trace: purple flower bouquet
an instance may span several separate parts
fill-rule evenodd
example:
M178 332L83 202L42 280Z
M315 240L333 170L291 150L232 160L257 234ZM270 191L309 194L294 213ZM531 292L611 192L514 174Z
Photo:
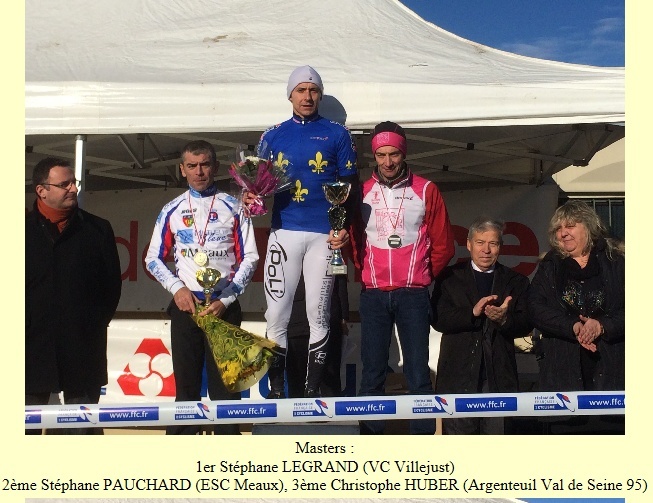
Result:
M261 158L252 156L247 156L241 162L233 163L229 169L230 174L238 185L245 191L253 192L256 196L256 200L247 207L251 215L256 216L264 215L268 212L263 198L278 192L289 189L292 185L285 171L284 167L287 162L275 162Z

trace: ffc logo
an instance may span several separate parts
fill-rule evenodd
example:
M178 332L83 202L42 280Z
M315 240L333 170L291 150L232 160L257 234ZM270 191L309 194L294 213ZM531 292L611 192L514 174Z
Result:
M97 424L97 421L94 416L91 410L87 407L83 405L81 406L80 407L80 416L84 422L89 422L92 424Z
M214 210L212 211L210 211L208 218L209 222L213 222L212 223L218 220L218 215L216 211Z
M202 402L198 402L197 405L198 411L198 415L202 418L204 418L211 421L215 421L213 417L211 417L210 410L209 406Z
M453 415L453 406L449 405L446 399L442 397L436 395L434 398L436 404L436 408L450 415Z
M567 409L572 412L575 412L575 408L572 404L571 400L568 396L561 393L556 393L556 395L555 395L559 405Z
M333 418L333 415L328 412L329 407L327 403L322 400L318 399L315 400L316 409L319 414L319 415L323 415L329 418Z
M124 369L123 374L118 377L117 383L125 395L147 396L151 397L162 396L175 397L175 383L172 366L172 361L170 353L161 340L157 338L144 338Z

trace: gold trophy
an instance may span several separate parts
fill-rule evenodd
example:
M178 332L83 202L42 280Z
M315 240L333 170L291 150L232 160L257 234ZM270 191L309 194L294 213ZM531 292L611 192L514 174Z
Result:
M209 306L211 303L211 295L214 291L215 286L219 281L221 277L221 273L215 269L207 267L201 267L196 272L196 278L199 285L203 288L203 292L205 297L204 306Z
M201 316L197 315L211 304L211 296L222 275L218 270L207 267L201 267L196 273L196 278L203 291L205 298L204 303L198 307L196 312L192 317L199 327L204 331L223 382L230 392L238 392L248 389L261 379L268 370L273 354L271 349L277 346L274 342L242 329L223 320L212 314Z
M323 183L322 187L326 198L332 205L328 211L329 224L334 231L334 237L338 237L338 231L343 229L346 217L346 210L341 205L347 200L351 187L351 183L338 181ZM327 269L327 274L332 275L346 274L347 268L342 256L341 249L333 250L332 258Z

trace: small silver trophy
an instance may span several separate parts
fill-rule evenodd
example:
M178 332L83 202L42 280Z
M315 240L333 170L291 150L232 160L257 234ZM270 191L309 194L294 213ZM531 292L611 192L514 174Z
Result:
M334 231L334 236L338 238L338 231L343 229L346 217L346 210L341 206L346 200L349 194L351 187L351 183L336 181L338 182L331 182L323 183L322 187L326 198L332 205L328 211L329 224ZM332 258L327 269L327 274L332 275L346 274L347 268L342 256L341 249L333 250Z

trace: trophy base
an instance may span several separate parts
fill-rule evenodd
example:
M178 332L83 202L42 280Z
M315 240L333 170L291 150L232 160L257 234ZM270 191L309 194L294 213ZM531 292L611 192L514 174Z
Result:
M327 268L327 274L330 275L346 275L347 273L347 268L346 264L337 265L331 264L329 264Z

